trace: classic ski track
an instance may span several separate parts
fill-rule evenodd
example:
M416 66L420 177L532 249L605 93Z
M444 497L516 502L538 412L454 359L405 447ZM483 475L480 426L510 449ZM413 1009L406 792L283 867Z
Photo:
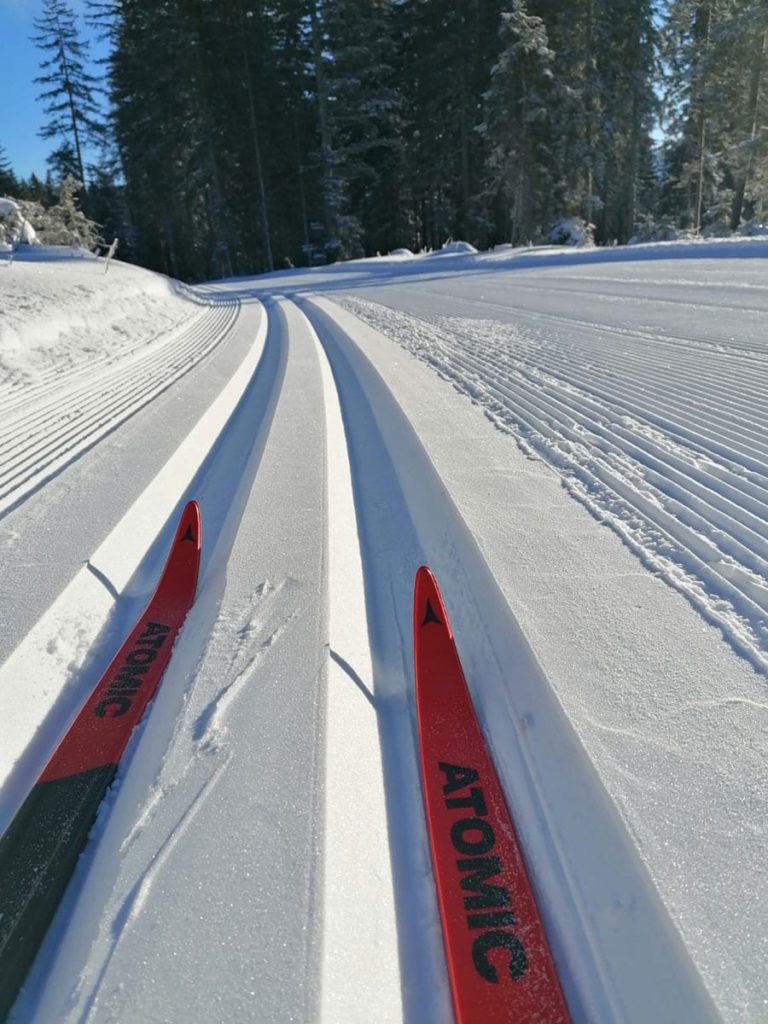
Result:
M64 388L72 380L76 380L83 375L83 364L75 364L67 367L51 367L41 370L32 381L13 379L9 384L0 384L0 394L7 422L13 417L8 415L21 406L23 415L30 397L42 393L47 397ZM141 352L167 335L190 330L202 319L206 319L209 310L198 308L174 324L163 326L148 336L135 339L115 354L107 350L98 353L88 359L88 371L93 372L94 368L106 366L113 367Z
M12 420L0 434L0 515L21 500L53 472L62 468L184 375L212 352L228 334L238 316L239 304L231 301L213 305L181 331L173 330L148 348L134 349L129 356L110 366L94 379L90 374L90 364L80 370L76 378L53 395L33 404Z
M757 474L759 448L718 445L711 435L728 438L727 418L711 405L710 431L690 434L661 416L663 389L653 392L652 368L632 376L632 385L612 386L612 394L592 386L597 360L618 367L618 359L609 352L566 353L564 344L554 341L535 347L519 337L489 338L488 332L466 330L442 317L428 318L409 313L400 315L423 321L440 334L440 351L421 354L436 370L487 408L494 421L508 428L512 420L528 444L563 476L571 491L599 517L607 520L639 556L685 594L706 618L725 631L739 651L764 670L768 665L768 543L763 525L768 517L768 478L745 479L745 469ZM681 416L687 388L697 393L697 381L681 386L682 398L674 410ZM581 374L581 362L590 362L588 373ZM693 442L698 447L695 453L684 446ZM349 307L360 313L357 299Z
M5 454L25 448L24 442L31 434L42 433L45 427L72 417L73 412L78 416L103 409L105 393L122 396L130 390L126 385L137 365L132 359L129 366L124 362L96 378L74 384L61 393L28 408L0 437ZM170 366L171 370L194 358L204 351L218 325L216 321L211 324L210 320L203 324L197 324L186 335L145 353L139 361L140 369L153 371L157 367ZM12 458L0 459L0 467L16 460ZM148 388L141 384L132 390L138 393ZM97 391L94 385L104 390Z
M96 1004L109 969L120 945L123 935L142 910L154 884L175 846L184 836L204 803L208 799L227 768L232 755L226 755L202 782L182 814L173 825L131 890L113 914L111 931L114 937L113 943L104 959L81 1017L84 1022L88 1020Z

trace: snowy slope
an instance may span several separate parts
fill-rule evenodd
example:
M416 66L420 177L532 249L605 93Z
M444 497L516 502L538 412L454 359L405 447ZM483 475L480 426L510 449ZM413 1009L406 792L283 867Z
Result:
M4 826L154 584L182 501L198 497L205 525L200 593L150 716L138 733L15 1012L21 1021L289 1020L438 1022L450 1016L417 774L409 631L412 573L427 560L439 576L478 710L515 816L575 1021L755 1021L768 1018L767 890L762 865L768 830L766 714L766 437L765 244L753 242L582 252L524 251L373 260L184 289L134 268L69 257L0 265L0 460L0 538L7 568L0 594L0 772Z

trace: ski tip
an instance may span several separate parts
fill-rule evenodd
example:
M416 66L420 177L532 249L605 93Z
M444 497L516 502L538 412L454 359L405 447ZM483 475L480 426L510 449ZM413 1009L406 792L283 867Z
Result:
M422 565L417 570L415 578L415 582L416 592L418 593L419 588L430 585L436 587L436 583L434 575L431 570L427 565Z
M179 519L174 539L157 589L166 593L168 583L174 580L171 590L175 605L184 605L188 608L193 602L196 591L201 558L202 526L199 504L194 500L190 500L185 506Z
M414 583L414 606L420 606L428 595L440 594L439 593L435 577L430 568L426 565L422 565L417 570Z
M446 610L434 575L427 565L423 565L417 570L414 587L414 628L415 632L430 625L439 625L444 627L450 632Z
M199 506L196 500L190 500L186 505L180 518L175 540L175 544L189 544L194 545L194 550L198 555L201 549L202 537L202 526Z

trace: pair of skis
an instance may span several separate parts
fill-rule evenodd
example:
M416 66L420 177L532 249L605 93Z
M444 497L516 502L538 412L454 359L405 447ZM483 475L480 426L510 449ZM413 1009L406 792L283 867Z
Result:
M476 718L439 590L431 572L424 566L417 572L414 601L414 656L424 801L456 1024L566 1024L569 1019L506 803ZM191 500L183 511L171 549L153 596L54 753L0 842L0 1019L8 1014L54 915L133 730L154 695L171 656L174 641L195 599L201 551L201 525L198 504Z

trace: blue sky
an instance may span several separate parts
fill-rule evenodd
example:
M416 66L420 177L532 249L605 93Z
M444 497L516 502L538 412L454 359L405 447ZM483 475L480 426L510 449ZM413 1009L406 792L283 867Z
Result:
M0 65L2 80L0 107L0 142L4 147L13 171L18 175L27 178L32 172L45 177L47 156L56 146L55 140L41 140L38 133L46 118L41 105L36 98L42 87L33 81L39 74L39 64L42 54L29 39L35 33L33 19L42 13L42 0L0 0ZM83 0L75 0L70 4L79 14L84 8ZM92 39L94 33L82 23L83 38ZM102 71L98 67L91 70L98 75ZM91 43L91 56L97 52Z

